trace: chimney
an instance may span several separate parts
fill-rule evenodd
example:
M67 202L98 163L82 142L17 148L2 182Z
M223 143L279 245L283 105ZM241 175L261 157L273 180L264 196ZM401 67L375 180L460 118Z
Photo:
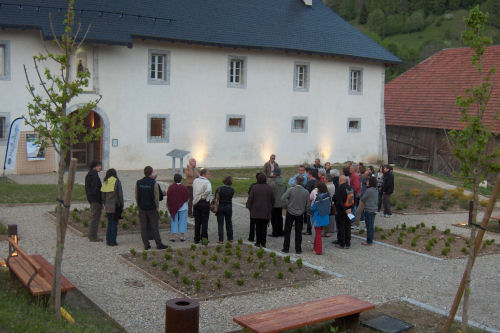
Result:
M312 7L312 1L314 0L302 0L305 5L308 6Z

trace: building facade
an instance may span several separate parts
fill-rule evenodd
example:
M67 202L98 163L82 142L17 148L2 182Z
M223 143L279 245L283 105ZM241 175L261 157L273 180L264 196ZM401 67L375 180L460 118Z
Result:
M84 167L94 159L102 159L105 168L138 169L150 164L157 168L169 168L171 161L165 154L174 149L185 149L204 166L217 167L259 166L274 152L281 164L298 164L319 157L330 161L363 160L376 157L383 159L385 154L384 99L384 74L386 64L400 61L373 42L369 46L383 53L384 59L280 48L228 45L163 38L139 38L132 34L127 48L118 42L103 43L91 35L72 60L72 76L85 67L91 74L89 88L68 107L71 112L90 98L103 95L98 107L86 118L87 127L103 127L102 137L96 142L74 146L70 155L79 159L79 165ZM8 122L25 114L30 97L27 90L23 64L36 84L32 56L52 47L52 42L40 39L40 31L6 28L0 31L4 75L0 77L0 116L4 119L0 158L4 156ZM293 3L301 13L312 9L300 0L280 1L280 4ZM317 0L311 5L330 15L337 16ZM20 165L45 162L20 160ZM17 173L23 173L22 167L17 167Z

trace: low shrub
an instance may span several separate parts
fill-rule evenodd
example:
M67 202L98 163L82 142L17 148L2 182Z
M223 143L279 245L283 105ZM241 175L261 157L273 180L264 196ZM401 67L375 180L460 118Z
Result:
M279 279L283 279L284 277L284 276L283 272L278 272L277 277Z
M191 244L190 249L191 251L195 251L196 249L196 244Z
M263 269L265 267L266 263L264 262L260 262L258 266L259 269Z
M288 269L289 272L293 273L293 268L291 265Z
M403 240L400 236L398 239L398 244L403 244Z
M152 267L157 267L158 263L156 261L152 261L151 264Z
M290 256L285 256L284 259L285 264L286 263L290 263L290 259L291 261Z
M238 279L237 282L238 285L241 286L244 284L244 280L242 279Z
M204 265L206 264L206 260L204 257L201 261L201 264Z
M412 188L410 191L410 192L412 196L416 196L420 195L421 192L420 189L416 188Z
M234 262L232 265L232 267L236 269L240 269L240 263L238 262Z
M180 258L177 260L177 263L178 265L183 266L184 264L184 259Z
M448 235L449 233L450 235L451 231L448 227L444 232L444 234Z
M224 276L227 278L231 278L232 276L232 272L227 270L224 271Z
M169 265L167 263L163 263L161 269L164 271L168 270Z
M196 280L195 283L195 291L199 292L201 289L201 282L200 280Z
M432 197L439 200L443 199L446 193L444 189L440 188L434 188L427 191L427 194Z
M296 264L298 268L302 268L303 264L302 258L298 258L300 259L297 259Z
M237 240L238 244L242 245L243 244L243 240L244 239L240 238Z
M253 278L257 279L260 275L260 272L259 271L255 271L253 274Z
M186 276L183 276L181 279L184 284L186 285L190 285L191 283L190 279Z
M147 255L148 257L147 251L143 251L142 254L142 256L143 260L147 260Z
M179 270L176 268L172 269L172 275L173 273L175 277L178 277L179 273Z
M130 249L130 251L131 255L135 256L136 254L136 250L134 248Z
M196 271L196 267L191 263L190 262L188 266L191 271L194 272Z
M361 228L359 231L359 234L364 234L365 233L365 229Z
M216 285L218 289L221 289L223 285L221 281L220 280L219 278L216 282Z
M445 247L444 249L443 247L441 254L445 256L449 253L450 249L449 247Z

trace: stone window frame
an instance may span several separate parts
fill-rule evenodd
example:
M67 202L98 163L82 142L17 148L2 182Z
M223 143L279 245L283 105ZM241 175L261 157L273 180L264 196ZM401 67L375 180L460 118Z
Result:
M0 117L5 118L3 131L4 137L0 137L0 142L3 143L8 141L10 125L10 113L8 112L0 112Z
M359 67L349 67L349 78L348 82L349 86L348 85L349 94L354 95L363 95L363 68ZM352 89L353 85L353 72L359 72L359 76L358 80L357 89Z
M293 90L296 91L307 92L309 91L310 83L310 64L311 63L307 62L296 61L295 63L294 61L294 69L293 86ZM305 83L304 87L300 87L297 85L298 75L298 67L300 66L305 66L306 70L305 75L305 80L304 78Z
M360 118L348 118L347 121L347 132L361 132L362 126L362 119ZM359 128L354 128L350 126L352 121L358 121L359 125Z
M150 143L167 143L169 142L170 130L170 115L168 114L148 114L147 117L147 142ZM164 128L164 137L162 138L153 138L151 135L151 119L154 118L161 118L165 119Z
M230 55L228 56L227 67L227 87L230 88L238 88L245 89L247 84L247 70L248 64L247 57L245 56L240 56ZM231 69L232 61L235 61L233 60L238 60L242 62L241 77L240 81L239 83L231 82Z
M292 116L291 127L291 132L294 133L308 133L308 117L306 116L294 116L293 118ZM304 120L304 128L296 128L295 125L295 121L297 120Z
M245 132L246 115L236 114L227 114L226 117L226 132ZM229 126L229 120L232 118L241 118L241 126L239 127L233 127Z
M0 40L0 46L3 46L4 52L4 74L0 76L0 80L10 81L11 77L11 66L10 61L11 63L11 58L10 54L11 52L10 45L10 41L6 40Z
M148 84L153 85L170 85L170 67L171 53L169 50L159 49L148 49L148 61L147 80ZM152 55L161 55L165 57L164 62L164 69L163 73L164 77L163 79L152 79L151 77Z

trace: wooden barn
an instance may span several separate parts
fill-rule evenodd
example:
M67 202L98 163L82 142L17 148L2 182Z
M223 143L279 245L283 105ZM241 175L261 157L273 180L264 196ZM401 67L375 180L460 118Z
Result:
M449 175L457 168L459 162L452 156L448 142L446 132L450 130L463 128L463 124L460 120L461 113L455 102L458 95L463 95L466 88L479 83L479 75L475 67L471 66L471 56L474 52L469 48L454 48L442 50L385 85L385 113L389 162L401 166L415 169L430 173ZM500 118L494 119L494 115L500 113L500 74L497 70L493 81L494 85L485 120L490 123L496 136L489 149L500 144ZM486 71L494 66L500 71L500 44L488 47L484 60L483 67Z

